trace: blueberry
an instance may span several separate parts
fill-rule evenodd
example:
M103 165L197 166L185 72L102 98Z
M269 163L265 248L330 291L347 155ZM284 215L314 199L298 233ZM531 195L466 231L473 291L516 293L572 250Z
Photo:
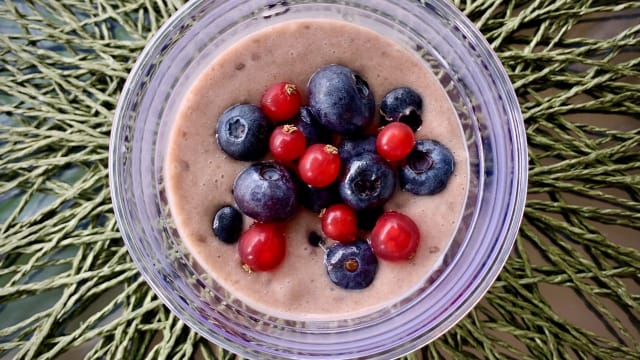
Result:
M443 190L446 186L448 181L454 170L454 159L450 150L445 146L437 141L429 140L418 140L412 151L407 158L406 164L401 167L399 173L400 187L404 190L416 195L430 195L435 194Z
M236 178L233 185L233 195L239 209L245 214L260 222L274 222L286 220L293 216L296 209L297 188L293 177L287 168L273 161L256 162L244 169Z
M370 285L377 273L378 261L372 250L371 246L364 240L359 239L349 243L337 243L326 250L324 261L330 280L339 287L346 289L363 289Z
M300 108L300 119L296 126L305 135L307 147L308 146L318 143L331 143L331 136L328 130L323 127L318 121L315 115L309 107L305 106Z
M338 147L339 155L341 159L342 163L346 163L352 159L352 158L367 152L372 153L376 153L376 137L374 136L363 138L346 138L342 140Z
M319 122L328 129L342 135L355 135L363 132L372 122L375 109L375 100L365 80L358 74L346 67L333 64L321 68L312 75L308 83L309 101L310 107L318 118Z
M299 199L301 204L308 209L315 212L319 212L323 209L328 207L333 204L340 202L340 198L337 187L335 183L325 187L316 187L303 183L300 186L300 195Z
M222 241L229 244L232 244L238 241L243 228L243 221L242 214L237 209L230 205L226 205L219 209L216 213L213 220L212 226L214 234Z
M386 203L393 194L395 190L396 184L395 173L393 169L383 158L376 154L372 153L364 153L355 157L348 162L346 166L346 170L340 182L339 187L340 194L344 202L355 210L358 211L365 209L380 207Z
M423 102L421 96L415 91L407 87L401 87L392 90L384 96L380 105L380 112L383 117L381 124L382 125L392 122L400 121L406 124L412 128L415 133L422 125L422 120L421 116L423 107Z
M223 112L218 121L216 131L216 137L219 145L224 152L236 160L251 161L259 159L265 155L268 150L271 127L270 123L260 108L251 104L238 104L229 108Z

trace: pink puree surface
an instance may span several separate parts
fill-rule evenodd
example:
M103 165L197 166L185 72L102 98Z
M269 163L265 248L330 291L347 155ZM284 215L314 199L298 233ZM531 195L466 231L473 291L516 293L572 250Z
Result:
M468 163L461 127L452 107L439 83L421 60L389 40L369 30L346 23L327 20L299 20L279 24L244 38L217 58L202 74L185 97L171 133L167 162L167 189L171 213L182 239L195 258L210 276L241 300L268 314L294 319L336 319L365 314L390 304L420 286L440 260L457 228L467 191ZM344 290L330 283L323 264L323 249L309 245L307 240L310 230L320 231L320 221L316 214L302 210L287 225L287 253L284 261L275 271L247 273L242 269L236 246L221 243L212 232L211 223L217 209L226 204L234 204L231 189L236 175L249 163L232 160L220 150L215 139L216 122L220 114L231 105L244 102L257 103L268 84L285 80L298 84L306 99L306 85L312 73L320 67L332 63L345 65L360 73L369 84L379 105L384 94L395 87L408 86L419 92L424 100L423 126L417 133L417 139L435 139L449 147L455 156L456 169L445 190L434 196L415 196L398 190L384 209L401 211L415 220L421 232L421 242L416 255L411 261L395 262L380 261L378 273L373 283L365 290ZM245 217L245 229L253 222Z

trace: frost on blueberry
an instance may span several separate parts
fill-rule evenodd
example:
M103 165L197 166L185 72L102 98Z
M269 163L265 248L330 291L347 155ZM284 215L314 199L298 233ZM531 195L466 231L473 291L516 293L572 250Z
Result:
M363 153L351 159L346 166L344 175L339 184L340 195L345 203L357 211L374 208L381 207L390 199L394 192L396 187L396 176L392 167L383 159L379 155L372 153Z
M382 116L382 120L381 125L385 125L391 122L402 122L408 125L415 132L422 126L422 120L421 116L423 108L423 101L420 95L413 89L406 87L400 87L392 90L384 96L380 105L380 112Z
M270 123L259 107L251 104L237 104L224 111L218 120L216 128L216 139L221 149L232 158L243 161L250 161L262 158L268 150L271 125Z
M222 241L229 244L232 244L238 241L243 227L243 223L242 214L235 208L229 205L225 205L218 210L215 215L213 220L212 227L214 234Z
M360 75L345 66L333 64L321 68L312 75L309 81L308 88L310 108L317 117L319 122L328 129L342 135L355 135L362 134L367 127L372 123L375 109L375 101L367 83Z
M324 262L328 274L331 281L336 285L345 289L362 289L368 287L372 282L376 275L378 267L378 261L372 250L371 246L365 240L360 239L349 243L337 243L327 249Z
M450 178L454 171L455 164L453 155L447 147L440 143L434 140L417 140L414 148L407 158L406 164L401 167L399 171L399 178L401 189L416 195L432 195L444 190Z
M293 177L287 168L274 161L256 162L243 170L236 178L233 185L233 196L238 207L243 213L260 222L274 222L287 220L293 216L296 210L297 202L297 188Z

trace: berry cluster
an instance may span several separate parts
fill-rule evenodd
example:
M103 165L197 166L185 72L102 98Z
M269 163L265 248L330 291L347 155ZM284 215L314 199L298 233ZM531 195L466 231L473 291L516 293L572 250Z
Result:
M348 289L365 288L374 280L379 260L398 261L411 259L416 253L420 240L419 228L410 217L395 211L385 211L384 206L398 188L416 195L434 194L444 189L454 169L453 155L445 146L436 141L415 138L415 132L421 127L422 99L414 90L406 87L394 89L384 96L380 105L381 119L376 123L374 97L366 81L354 71L341 65L328 65L317 70L309 80L306 106L297 85L281 81L266 89L259 105L237 104L224 111L217 123L216 136L220 148L233 159L252 162L236 178L232 187L236 208L230 205L222 207L214 216L213 229L216 236L226 243L238 243L238 250L244 268L250 271L267 271L275 269L285 257L286 241L283 224L294 216L299 204L320 214L323 237L314 232L309 235L309 242L325 250L325 266L330 279L338 286ZM242 214L250 217L256 221L243 233ZM328 246L324 239L329 239L332 245ZM264 160L269 154L272 160Z

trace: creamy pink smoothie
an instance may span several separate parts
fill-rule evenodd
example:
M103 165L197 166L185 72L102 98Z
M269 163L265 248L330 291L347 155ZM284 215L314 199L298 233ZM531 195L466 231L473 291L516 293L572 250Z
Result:
M441 259L458 227L468 188L468 161L462 130L456 114L443 89L424 61L388 39L370 30L347 23L329 20L295 20L276 25L244 38L215 59L199 77L183 100L171 133L166 166L167 190L171 213L180 236L193 256L212 278L241 300L265 313L290 319L336 319L362 315L390 305L421 285ZM287 244L285 260L276 270L267 272L247 272L243 270L236 245L225 244L214 236L211 226L213 217L221 206L234 203L231 189L236 175L250 163L232 160L217 145L215 134L217 119L226 108L237 103L259 103L262 93L271 83L285 81L297 83L305 99L308 79L320 67L334 63L349 67L359 73L369 84L378 105L385 94L396 87L409 86L421 94L424 104L423 125L416 134L416 139L435 139L446 145L454 155L456 168L445 190L434 196L417 196L397 190L384 209L399 211L411 217L420 228L421 242L414 258L409 261L393 262L380 260L376 278L370 286L362 290L345 290L333 284L327 275L323 261L323 249L309 245L308 236L311 231L321 232L319 215L301 208L286 226ZM244 217L244 227L248 227L254 220Z

